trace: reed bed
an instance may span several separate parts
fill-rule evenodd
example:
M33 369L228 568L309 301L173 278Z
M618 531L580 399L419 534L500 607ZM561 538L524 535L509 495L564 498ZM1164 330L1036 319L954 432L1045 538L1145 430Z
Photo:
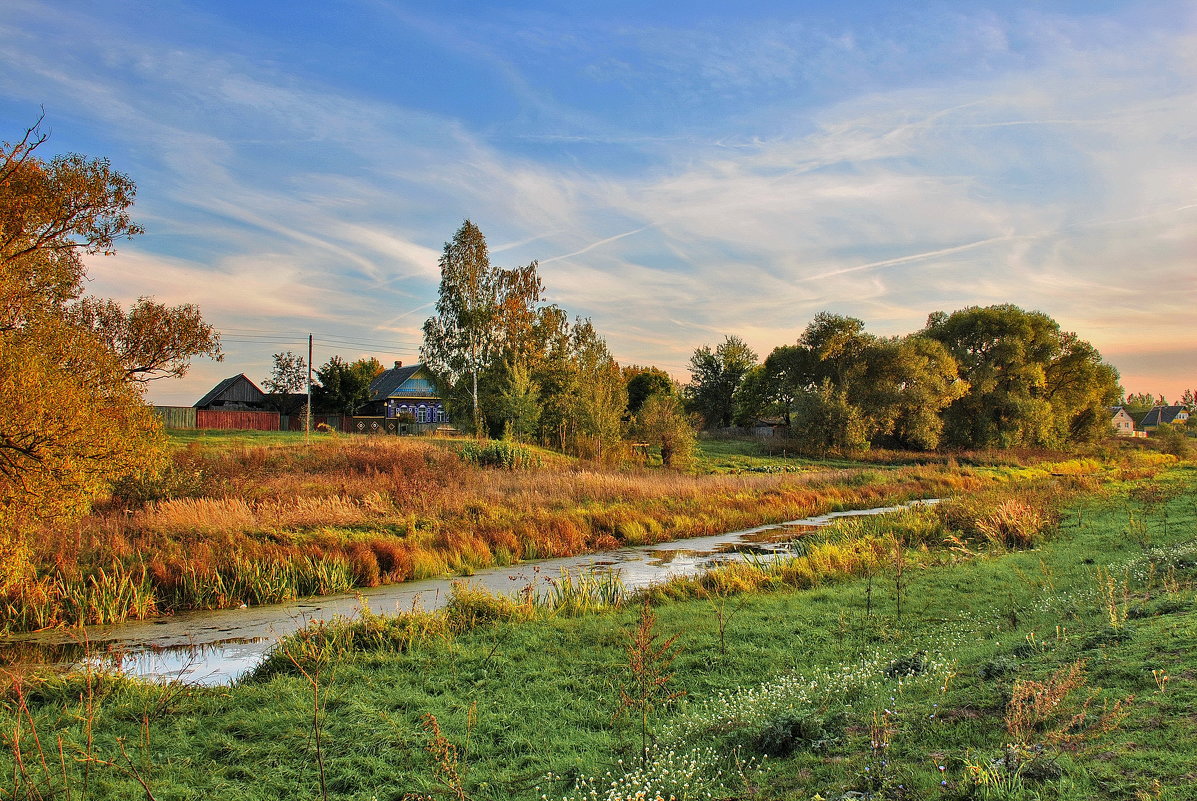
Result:
M918 506L880 515L839 519L804 539L802 553L792 556L727 563L694 577L681 577L637 591L629 591L618 575L602 569L573 574L565 570L538 589L530 585L514 595L496 594L463 580L453 584L446 607L433 613L416 610L386 616L374 614L364 603L359 617L314 622L282 642L255 674L257 679L312 668L317 661L374 651L406 652L418 646L451 641L455 635L483 627L561 615L574 616L616 610L646 602L655 604L696 598L717 602L733 596L782 587L809 589L861 577L891 580L902 570L1033 545L1031 539L1014 545L987 535L984 526L994 513L987 506L977 505L971 518L962 508ZM986 494L998 508L1018 498L1035 521L1059 521L1058 507L1071 493L1050 492L1043 488L1006 487ZM1049 534L1046 525L1038 537Z
M482 567L711 534L832 511L974 492L1003 481L1027 481L1052 475L1052 463L975 468L950 463L795 472L694 475L647 469L599 469L544 451L525 470L481 467L459 456L454 443L383 437L344 437L315 440L312 445L241 445L219 448L193 443L178 449L168 475L142 478L132 493L119 488L76 527L50 532L34 545L37 574L9 585L0 597L0 630L18 631L49 626L114 621L188 609L209 609L268 602L427 577L470 573ZM1067 471L1072 476L1093 468L1087 463Z

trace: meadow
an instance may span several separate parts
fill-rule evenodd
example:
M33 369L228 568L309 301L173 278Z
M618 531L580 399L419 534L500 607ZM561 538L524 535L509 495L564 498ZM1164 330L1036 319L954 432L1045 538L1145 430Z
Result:
M0 599L0 631L23 631L65 625L110 623L192 609L218 609L282 601L432 576L465 575L483 567L721 532L846 508L863 508L977 489L997 481L1021 481L1059 471L1086 473L1101 469L1097 462L1049 454L983 454L925 457L918 464L908 455L875 455L870 462L819 462L770 453L752 442L707 441L698 471L684 474L629 463L606 465L583 462L529 446L414 438L313 435L267 432L179 432L174 435L172 463L166 472L123 481L78 524L58 527L34 542L33 572L12 583Z
M1165 464L1080 477L1061 475L997 484L930 509L838 523L812 539L805 553L782 561L734 566L632 597L598 578L544 597L495 598L461 583L446 611L316 624L285 642L255 675L230 688L155 686L97 673L9 676L0 717L7 753L0 755L0 798L142 798L529 799L1188 799L1197 797L1194 707L1196 701L1197 469Z

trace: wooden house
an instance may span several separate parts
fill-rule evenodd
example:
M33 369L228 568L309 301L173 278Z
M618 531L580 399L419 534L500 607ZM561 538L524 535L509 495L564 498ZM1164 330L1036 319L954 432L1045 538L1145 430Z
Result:
M784 436L789 433L789 427L783 418L756 418L748 427L749 432L754 436L759 437L777 437Z
M442 424L448 422L447 414L432 375L421 362L405 367L397 360L394 367L383 372L370 384L371 398L364 411L365 416L379 416L388 419L403 419L419 424Z
M224 379L193 405L200 410L258 411L267 409L267 395L243 373L238 375Z

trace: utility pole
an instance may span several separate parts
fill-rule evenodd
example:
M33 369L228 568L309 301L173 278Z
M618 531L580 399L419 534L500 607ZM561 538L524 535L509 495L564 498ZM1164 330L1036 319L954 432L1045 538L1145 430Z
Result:
M307 368L307 386L306 390L307 398L307 402L305 418L305 444L309 444L310 440L312 413L312 368L313 346L313 335L309 333Z

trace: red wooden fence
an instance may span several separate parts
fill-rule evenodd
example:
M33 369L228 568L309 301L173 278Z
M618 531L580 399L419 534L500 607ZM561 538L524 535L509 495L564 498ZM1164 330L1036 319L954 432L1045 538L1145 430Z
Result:
M276 412L201 410L196 410L196 428L201 429L226 429L275 431L279 430L280 415Z

